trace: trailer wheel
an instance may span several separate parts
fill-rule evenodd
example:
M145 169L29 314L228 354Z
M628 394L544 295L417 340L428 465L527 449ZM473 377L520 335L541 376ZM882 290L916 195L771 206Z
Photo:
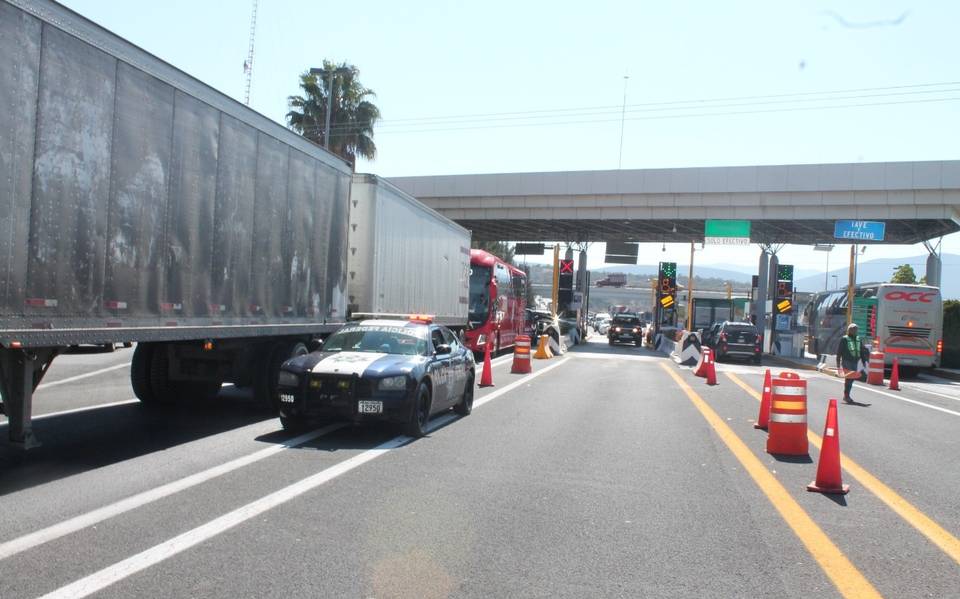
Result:
M152 358L150 362L150 385L153 396L151 403L168 405L186 400L191 401L206 401L217 396L222 385L222 381L172 381L169 377L169 358L166 347L160 345L152 349Z
M151 347L150 372L149 371L150 387L153 397L146 403L155 404L171 404L179 397L169 378L169 359L167 353L167 347L160 345L155 347Z
M131 365L131 382L135 395L141 402L146 403L156 402L156 398L153 392L151 384L151 366L154 350L153 345L149 344L138 343L134 352Z
M306 345L302 342L279 342L269 346L266 360L258 364L254 374L253 386L255 399L258 403L274 412L278 412L277 381L281 365L288 359L309 353Z

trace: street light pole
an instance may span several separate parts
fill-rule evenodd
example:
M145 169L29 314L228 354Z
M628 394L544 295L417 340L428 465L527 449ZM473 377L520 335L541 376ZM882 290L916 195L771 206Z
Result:
M327 75L327 82L328 86L326 104L324 130L324 136L323 147L329 151L332 106L332 102L334 90L334 74L345 69L341 68L334 68L330 69L320 68L310 68L310 75L318 76Z
M690 260L688 274L687 297L687 330L691 332L693 324L693 312L692 295L694 283L693 280L694 258L695 246L693 241L691 241L690 248Z
M333 86L333 81L334 69L330 69L328 77L328 85L327 102L325 114L324 141L324 148L329 150L329 149L331 114L332 108Z

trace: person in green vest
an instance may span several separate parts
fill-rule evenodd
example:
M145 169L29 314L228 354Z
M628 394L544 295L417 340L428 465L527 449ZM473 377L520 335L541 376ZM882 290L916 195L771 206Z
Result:
M869 360L869 352L858 334L858 326L854 323L850 323L847 327L845 336L840 339L836 354L838 373L845 379L843 401L847 403L853 403L850 394L854 381L866 375L858 368L861 361L865 363Z

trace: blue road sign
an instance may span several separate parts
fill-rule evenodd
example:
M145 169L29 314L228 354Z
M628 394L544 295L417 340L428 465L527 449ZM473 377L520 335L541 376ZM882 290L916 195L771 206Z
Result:
M837 220L835 223L834 237L838 239L845 239L859 241L883 241L885 233L885 222L853 220Z

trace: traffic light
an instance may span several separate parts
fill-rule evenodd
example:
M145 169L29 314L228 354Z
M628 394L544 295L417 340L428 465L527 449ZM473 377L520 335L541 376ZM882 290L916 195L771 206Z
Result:
M792 281L784 281L782 280L777 282L777 289L776 298L783 298L792 297L793 293L793 286Z
M568 260L564 259L560 260L559 279L559 289L573 289L574 267L574 262L572 259Z
M794 269L793 265L783 264L778 266L777 273L777 281L793 281L793 273Z
M792 312L793 308L793 265L782 264L777 267L777 284L775 298L775 306L777 314L788 314Z
M670 262L661 262L659 266L658 287L658 293L660 296L676 294L676 263Z
M658 326L665 323L672 323L675 314L677 286L676 279L676 263L672 262L660 262L657 282L656 287L658 314L657 319Z
M566 311L573 300L574 264L574 260L561 259L559 263L558 292L558 301L559 311Z

